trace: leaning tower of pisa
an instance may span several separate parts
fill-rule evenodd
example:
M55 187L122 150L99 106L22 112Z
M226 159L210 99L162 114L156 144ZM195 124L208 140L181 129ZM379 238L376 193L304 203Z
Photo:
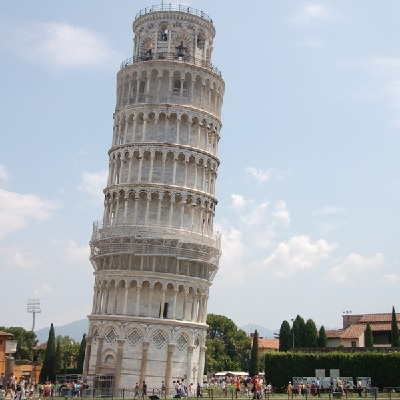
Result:
M92 312L90 316L84 367L84 373L100 386L104 377L112 378L111 388L132 390L136 382L146 381L149 389L160 387L162 380L170 390L174 380L184 380L186 384L202 382L204 372L207 304L210 285L218 269L220 254L220 235L213 230L216 203L216 184L219 162L218 156L224 83L220 72L211 62L215 29L209 15L190 7L162 5L140 10L133 23L134 45L133 56L122 63L117 76L117 94L112 141L109 153L109 177L104 193L104 213L102 221L94 223L90 246L95 279Z

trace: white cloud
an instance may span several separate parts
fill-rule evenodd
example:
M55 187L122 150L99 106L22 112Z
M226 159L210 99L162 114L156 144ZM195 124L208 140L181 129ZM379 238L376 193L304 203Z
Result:
M103 171L92 173L85 171L83 171L81 184L78 186L79 190L85 192L94 197L102 199L102 194L103 190L107 183L108 171L104 169Z
M233 209L235 210L239 210L243 209L246 203L243 195L233 194L231 194L232 206Z
M289 21L300 24L304 24L321 21L326 21L332 19L333 15L332 11L328 6L320 4L314 3L308 3L303 6L298 12L298 13L291 17Z
M400 284L400 275L394 274L389 274L382 277L382 282L383 280L386 284L387 283L394 285Z
M290 219L290 213L287 208L286 204L284 201L280 200L281 201L278 201L275 207L275 209L273 213L274 218L286 226L290 224L291 220Z
M263 183L268 181L271 177L271 171L265 171L261 169L257 169L253 167L248 167L247 166L246 171L256 179L258 183Z
M348 284L357 281L358 277L363 274L365 270L373 269L384 263L384 257L382 253L377 253L371 258L365 258L360 255L355 253L351 253L340 263L336 266L330 269L324 279L332 282Z
M33 291L33 296L36 298L41 298L46 296L47 295L52 293L53 291L51 287L47 284L41 284L40 286L35 288Z
M26 251L16 246L11 247L0 247L0 264L9 272L20 270L33 270L41 266L42 264L41 262L34 259L28 254L27 256Z
M292 237L285 243L280 243L275 249L270 256L263 260L262 264L269 269L271 269L275 276L281 278L287 278L297 273L316 267L318 263L328 258L333 250L336 248L336 244L329 244L323 239L312 242L309 236L302 235Z
M19 269L36 269L39 265L40 267L41 263L35 260L29 259L24 256L21 252L15 252L12 257L11 261L11 265Z
M0 180L7 181L9 177L8 171L7 171L6 167L0 164Z
M241 221L245 223L247 225L252 225L259 224L265 219L267 208L268 210L268 202L265 201L258 204L256 204L252 205L250 211L246 214L241 215L240 217Z
M2 30L3 44L9 47L12 51L17 52L22 56L37 60L40 62L63 68L86 67L98 67L120 58L106 41L96 33L84 28L70 25L66 23L47 22L28 25L8 24Z
M81 261L85 262L89 259L90 253L90 248L88 245L80 246L73 240L64 240L62 241L53 241L53 244L58 245L62 247L62 251L70 261Z
M30 220L46 220L51 218L52 212L60 207L57 202L44 200L35 195L29 194L21 194L5 191L0 189L0 239L4 238L5 236L14 231L23 228L28 224Z

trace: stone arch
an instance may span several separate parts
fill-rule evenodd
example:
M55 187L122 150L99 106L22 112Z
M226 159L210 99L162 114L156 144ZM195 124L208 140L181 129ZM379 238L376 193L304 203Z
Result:
M139 325L127 325L129 326L125 327L122 333L122 337L124 337L126 341L124 342L130 347L137 347L145 340L146 336L146 334L143 328Z
M149 333L149 339L150 345L155 347L157 350L166 349L168 344L171 342L171 335L169 331L163 327L159 326L156 326L151 329Z

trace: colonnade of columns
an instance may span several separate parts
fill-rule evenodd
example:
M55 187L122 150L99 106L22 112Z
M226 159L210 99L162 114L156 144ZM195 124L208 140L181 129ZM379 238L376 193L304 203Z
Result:
M155 103L186 104L208 111L212 111L215 115L220 116L220 111L222 107L223 96L222 89L211 83L203 78L202 83L198 78L194 77L189 80L180 76L180 71L170 71L167 78L161 69L156 76L148 69L145 76L141 75L129 76L124 77L123 81L118 85L117 100L117 106L122 107L132 104L145 103ZM168 91L163 87L168 84ZM162 81L168 79L168 82Z
M140 317L176 319L199 323L206 323L208 295L194 290L190 287L185 288L181 285L170 290L155 285L146 290L142 290L143 285L134 287L103 283L95 286L94 291L92 314L115 315L122 315Z
M195 147L198 150L208 152L215 156L218 154L218 144L219 140L218 127L204 120L200 120L196 117L185 114L170 114L168 117L164 112L154 113L144 113L140 112L136 114L120 115L115 121L113 131L113 146L118 146L124 144L146 142L156 142L163 143L168 142Z
M136 183L175 185L202 191L214 195L217 175L217 166L216 161L198 154L187 151L182 152L178 150L151 148L153 149L138 148L133 149L128 149L123 153L110 154L112 158L109 163L109 173L107 186Z
M207 199L193 197L191 194L147 189L134 191L119 191L113 195L106 198L104 205L105 207L104 212L103 225L110 225L115 226L122 225L144 225L161 226L182 229L207 235L212 235L215 210L215 204ZM168 212L161 212L167 208Z

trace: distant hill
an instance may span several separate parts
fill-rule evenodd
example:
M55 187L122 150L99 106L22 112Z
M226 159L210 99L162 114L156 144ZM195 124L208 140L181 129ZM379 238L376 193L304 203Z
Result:
M68 336L72 339L78 342L81 342L83 334L87 333L88 327L88 319L86 318L81 320L75 321L65 325L59 326L54 326L55 334L56 338L59 335L64 336ZM49 334L50 326L47 328L43 328L35 331L39 344L47 342Z
M243 330L248 334L253 333L256 329L260 337L270 339L276 338L275 337L274 333L279 334L279 329L271 330L259 325L255 324L248 324L239 328Z

